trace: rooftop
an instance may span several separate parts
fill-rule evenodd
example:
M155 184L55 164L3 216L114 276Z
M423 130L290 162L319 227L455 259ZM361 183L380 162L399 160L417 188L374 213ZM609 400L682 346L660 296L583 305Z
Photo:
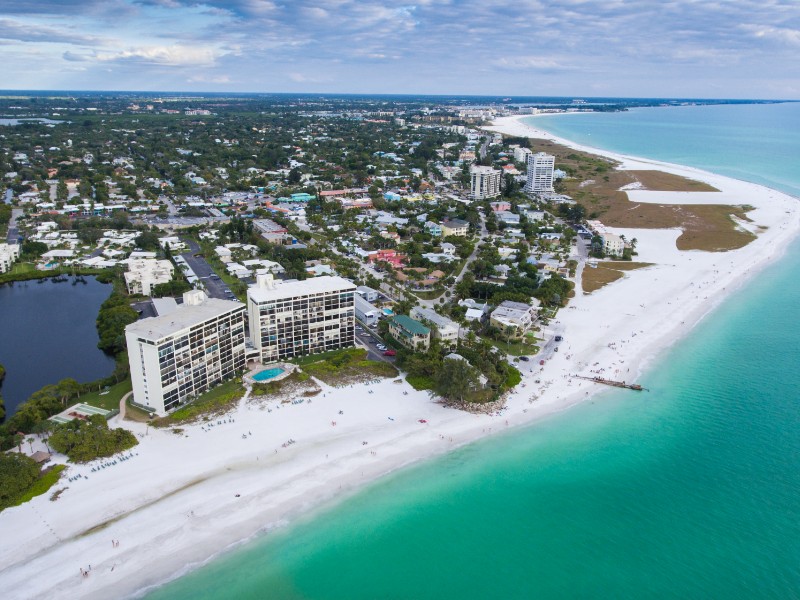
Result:
M414 335L428 335L431 331L421 323L405 315L395 315L392 319L400 328Z
M184 303L166 315L143 319L131 324L126 327L126 332L144 338L155 341L169 336L198 324L245 307L241 302L210 298L206 298L202 303L194 305Z
M248 298L257 303L280 299L321 293L343 291L355 291L356 287L352 282L337 276L321 276L300 281L289 282L273 281L272 287L251 286L248 290Z

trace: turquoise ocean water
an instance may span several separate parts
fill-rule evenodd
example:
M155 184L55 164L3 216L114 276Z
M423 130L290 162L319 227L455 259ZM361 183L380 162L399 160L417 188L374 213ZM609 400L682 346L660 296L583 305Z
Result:
M796 317L800 303L800 244L794 244L782 261L771 266L702 323L641 378L651 393L607 392L594 401L505 436L471 445L451 454L385 478L342 503L320 511L279 532L246 545L151 593L148 599L275 599L692 598L800 598L800 325ZM568 138L617 151L689 164L768 184L795 193L800 192L800 170L792 162L800 150L800 112L800 105L650 109L619 114L537 119L534 124ZM739 165L738 145L779 153Z

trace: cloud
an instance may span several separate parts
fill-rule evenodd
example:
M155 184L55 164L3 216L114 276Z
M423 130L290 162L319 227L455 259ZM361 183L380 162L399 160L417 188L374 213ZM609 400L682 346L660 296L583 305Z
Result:
M41 43L59 43L92 45L100 42L101 38L94 36L75 33L67 29L57 29L45 26L25 23L10 19L0 19L0 39L13 40L22 42Z
M557 71L576 68L564 64L554 59L543 56L511 56L509 57L503 57L490 61L491 65L496 68L512 71Z
M78 53L67 51L61 56L66 60L74 62L121 63L137 63L143 65L170 66L213 66L218 58L223 55L212 48L172 45L174 46L152 46L126 49L113 52L104 52Z
M781 27L758 25L743 25L742 29L748 33L753 37L757 39L784 44L790 46L800 46L800 30Z
M200 85L228 75L231 85L247 85L269 91L286 84L300 91L345 91L370 87L375 91L418 91L531 94L543 89L576 96L601 86L611 94L615 86L642 96L657 88L660 96L672 84L685 95L689 85L702 91L719 82L737 82L742 90L756 79L800 80L800 62L796 59L800 38L800 2L793 0L607 0L505 0L157 0L0 0L0 44L14 49L17 72L34 74L48 60L57 64L78 63L91 75L114 65L129 65L125 75L146 81L172 67L185 69L183 82Z

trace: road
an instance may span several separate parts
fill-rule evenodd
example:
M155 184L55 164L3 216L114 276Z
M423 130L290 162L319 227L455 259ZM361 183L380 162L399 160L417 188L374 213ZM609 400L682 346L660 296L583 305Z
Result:
M226 283L219 278L206 260L200 256L195 256L201 252L201 248L192 238L182 238L189 248L189 252L180 254L183 257L206 288L206 292L209 297L228 300L236 300L235 296Z
M456 277L453 284L449 289L452 291L456 284L458 284L469 270L469 266L477 257L481 243L485 240L488 235L485 223L485 216L480 212L480 230L478 239L475 243L473 251L466 260L461 271ZM418 303L425 308L433 308L439 301L442 296L439 298L431 300L418 299Z
M12 215L8 225L7 239L7 243L12 244L17 244L19 239L19 232L17 224L17 219L22 216L24 212L23 209L15 208L12 211Z

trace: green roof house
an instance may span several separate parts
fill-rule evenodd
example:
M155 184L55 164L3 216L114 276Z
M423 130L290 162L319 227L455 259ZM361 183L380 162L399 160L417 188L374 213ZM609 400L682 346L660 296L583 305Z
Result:
M405 315L397 315L388 320L389 331L393 337L406 347L412 350L427 350L430 343L431 330L421 323Z

